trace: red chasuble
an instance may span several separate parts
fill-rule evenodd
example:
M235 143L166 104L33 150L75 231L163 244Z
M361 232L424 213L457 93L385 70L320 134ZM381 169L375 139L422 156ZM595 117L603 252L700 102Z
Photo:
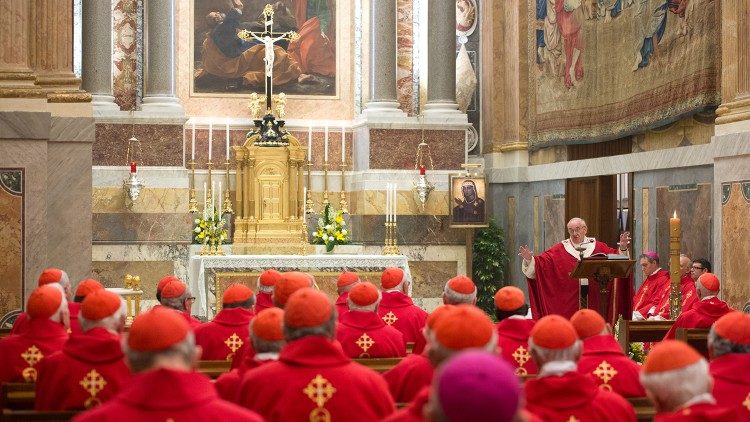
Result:
M536 364L534 363L528 350L528 340L530 332L536 321L528 319L511 317L503 320L497 324L498 340L498 345L501 350L501 357L510 363L515 370L516 375L537 374L537 369Z
M565 239L539 255L533 257L534 261L535 279L527 278L530 305L534 319L538 319L544 316L552 314L558 314L568 319L580 308L579 280L569 277L579 260L579 253L574 249L569 239ZM618 315L622 314L625 319L631 319L631 315L632 281L628 279L615 279L611 282L610 291L616 291L616 304L615 309L610 309L610 315L604 319L614 324ZM610 247L603 243L587 237L586 242L593 242L583 256L601 253L608 254L617 254L618 250ZM599 296L596 281L589 280L588 308L593 309L598 309Z
M277 421L338 420L379 421L394 412L394 405L386 384L376 372L353 362L346 356L338 343L322 336L309 336L290 342L282 349L279 360L247 372L242 379L238 403L257 412L270 422Z
M215 383L215 387L220 398L232 402L237 402L237 397L241 381L246 371L247 371L260 366L264 364L276 361L276 359L262 360L257 359L257 355L256 355L244 363L238 368L232 370L219 376Z
M546 421L570 421L575 420L583 422L635 422L636 418L633 407L620 395L600 389L590 376L584 375L577 372L569 372L559 376L554 375L527 380L524 387L526 395L526 409Z
M339 323L336 333L336 337L341 344L345 354L351 358L378 358L401 357L406 356L406 347L402 333L396 329L388 325L374 312L351 311L340 316Z
M615 392L624 397L645 397L646 393L639 381L640 366L630 359L623 353L614 337L610 335L598 335L583 339L583 353L578 363L578 372L584 374L591 374L602 389Z
M103 405L79 415L73 421L168 421L214 421L218 422L239 421L261 422L264 420L256 414L231 403L219 399L215 390L208 377L200 373L163 369L156 369L136 375L128 385L113 399Z
M82 331L78 319L81 304L74 302L68 302L68 306L70 318L70 329L68 333L73 333L80 334ZM11 329L10 334L21 334L28 325L29 317L25 312L18 315Z
M258 292L256 296L256 303L254 307L254 312L257 316L257 314L264 309L275 307L272 300L272 294L265 292Z
M678 328L710 328L713 323L725 314L733 311L725 302L714 296L713 297L705 298L695 303L693 307L688 311L680 315L666 334L664 339L674 339Z
M431 384L434 372L434 368L425 353L419 355L411 354L404 359L391 369L383 373L383 377L386 381L392 396L396 403L404 403L411 402L417 395L421 389Z
M343 315L349 312L349 308L347 303L349 292L342 292L338 297L335 303L339 319Z
M648 276L643 282L639 288L633 299L633 311L637 311L645 318L655 315L655 312L648 312L653 308L657 308L665 292L669 293L670 280L669 271L662 269L658 269L655 273Z
M203 348L201 359L206 360L233 360L236 352L240 349L241 346L248 342L249 334L249 323L254 316L251 310L240 308L230 308L228 309L223 309L216 315L212 321L203 324L195 329L195 336L196 344Z
M38 377L36 385L35 410L74 410L91 408L109 400L117 394L121 388L129 382L131 374L125 363L120 343L120 337L99 326L81 334L72 334L61 350L42 360L38 366Z
M745 420L750 420L750 376L747 374L750 369L750 354L743 354L729 353L714 359L710 362L710 372L714 380L713 395L719 405L739 407L741 411L747 419Z
M34 382L37 377L38 363L55 352L61 350L68 337L68 333L62 324L46 319L28 319L21 334L8 336L0 341L0 384L8 382Z
M681 313L688 312L698 300L697 293L694 280L688 275L682 277L680 281L681 283L681 296L682 298ZM662 297L657 307L656 314L666 319L670 319L670 312L669 303L671 283L668 288L663 291Z
M736 408L726 407L710 404L702 403L687 407L671 413L660 413L655 416L654 422L709 422L713 421L720 422L733 422L748 421L739 412Z
M386 324L391 326L403 333L405 342L415 342L420 335L428 316L427 312L415 305L410 297L400 292L382 292L382 299L377 312Z
M419 392L413 401L406 407L400 410L383 420L383 422L419 422L424 421L423 414L423 409L430 397L430 387L425 387L419 391Z

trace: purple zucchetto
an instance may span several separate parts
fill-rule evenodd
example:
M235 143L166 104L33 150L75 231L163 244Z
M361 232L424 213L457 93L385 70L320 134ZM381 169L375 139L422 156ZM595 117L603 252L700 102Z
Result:
M654 251L648 251L643 254L643 255L648 257L654 261L658 263L659 263L659 258L658 254Z
M450 422L465 422L491 419L499 422L512 421L519 408L521 386L510 365L497 355L475 350L460 353L450 359L439 369L434 382L434 392L444 414Z

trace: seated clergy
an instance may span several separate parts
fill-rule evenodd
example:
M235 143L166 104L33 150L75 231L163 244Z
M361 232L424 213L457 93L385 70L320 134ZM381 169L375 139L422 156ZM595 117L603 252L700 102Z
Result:
M537 321L529 339L530 352L539 369L537 378L527 380L525 384L526 402L526 409L545 421L562 421L577 420L610 422L621 421L635 421L636 417L632 406L620 395L599 388L591 376L582 374L576 371L576 363L580 358L582 345L572 324L560 315L549 315Z
M254 309L255 314L258 314L261 310L274 307L272 296L276 284L281 278L282 274L274 269L269 269L261 273L257 281L257 297Z
M664 294L669 292L670 280L669 271L659 268L659 257L657 253L652 251L648 251L640 256L639 260L644 276L646 277L633 298L633 309L632 320L642 320L651 318L657 315L657 308Z
M427 352L432 368L437 368L445 361L464 350L477 349L489 353L497 354L497 341L493 323L485 313L475 306L465 304L451 307L439 316L435 323L433 331L428 335L429 346ZM409 405L386 420L388 421L398 421L413 420L424 413L424 407L428 400L431 380L426 384L418 386L417 393Z
M77 304L72 304L73 301L72 288L69 278L66 272L57 268L47 268L39 275L37 288L51 283L59 284L63 289L64 296L68 307L68 316L72 312L77 314L78 308ZM28 319L28 314L24 312L17 317L11 330L10 334L20 334L25 327ZM66 329L70 329L69 323L66 323Z
M70 320L70 332L73 334L79 334L82 332L78 317L80 312L81 304L88 294L94 291L104 289L101 283L93 279L84 279L77 285L74 297L73 302L69 302Z
M222 308L212 320L199 326L194 330L196 342L203 349L202 360L233 360L238 349L247 342L249 336L248 325L254 316L252 310L255 303L255 297L251 289L241 284L231 284L224 292L222 300Z
M272 299L274 306L284 309L289 297L298 290L308 287L313 287L313 280L310 275L303 272L287 272L282 274L282 277L277 282L274 288Z
M357 273L346 271L340 274L337 280L337 289L338 297L336 302L336 306L339 318L350 310L347 300L351 289L361 281Z
M396 403L407 403L413 400L424 387L430 385L433 377L434 369L425 349L421 354L412 353L408 355L396 365L392 368L384 373L383 376L388 384L391 393ZM440 305L429 314L423 331L425 339L432 337L432 331L437 320L446 314L451 309L455 307L452 305Z
M348 293L348 300L349 312L339 316L339 325L336 337L341 344L345 354L351 358L377 358L402 357L406 355L406 346L401 332L385 323L376 313L382 295L373 284L368 282L360 282Z
M722 316L733 310L723 301L717 297L720 289L720 283L718 278L712 273L705 273L698 278L696 285L699 299L689 311L683 313L679 316L665 336L665 339L674 339L677 328L708 328Z
M161 293L165 285L171 280L180 281L180 279L174 275L167 275L163 277L162 277L158 283L156 289L156 293L155 295L158 302L161 302Z
M698 297L694 280L691 275L692 261L687 255L680 254L680 285L682 302L681 304L680 313L684 313L691 309L694 304L698 301ZM658 317L653 319L677 319L670 316L669 300L671 289L667 289L662 296L660 303L657 308L657 313Z
M73 333L60 351L53 353L39 363L36 387L35 409L49 411L87 409L98 405L111 399L131 380L131 373L125 362L120 343L120 335L124 329L127 312L125 301L118 295L102 289L87 294L82 304L79 320L83 331L79 334Z
M200 420L215 421L241 420L258 422L263 420L258 415L218 398L217 394L209 378L194 370L200 356L200 347L195 346L194 336L186 320L177 313L163 307L157 307L138 316L133 323L123 346L128 365L137 375L120 392L116 397L100 406L79 415L74 421Z
M743 420L736 407L725 407L717 405L715 398L711 395L712 382L707 362L695 349L683 342L672 340L663 340L652 348L646 358L641 373L641 382L655 406L657 413L655 420L660 421L714 421L731 422Z
M591 374L602 389L615 392L625 397L645 397L645 391L639 381L640 366L625 355L602 317L598 312L588 309L581 309L572 316L570 321L574 327L579 337L583 342L583 352L577 366L578 373Z
M0 384L8 382L35 382L37 378L37 366L40 361L62 348L68 337L66 328L69 310L62 286L56 282L39 287L32 292L28 299L26 308L27 320L20 334L11 335L0 340Z
M180 313L192 329L194 329L201 325L201 322L190 314L192 305L195 299L184 282L176 278L166 280L160 295L160 300L161 306L172 309Z
M381 276L382 299L378 309L378 314L384 321L388 325L392 326L402 332L406 342L415 342L419 336L427 318L427 312L415 305L412 300L408 295L410 281L405 279L405 275L402 269L394 267L385 268Z
M711 375L714 381L713 394L718 404L728 406L735 406L740 408L747 419L750 420L750 377L747 372L750 367L750 315L735 311L722 316L711 328L708 338L708 346L711 359L709 366Z
M529 317L529 306L525 301L525 296L522 290L513 286L507 286L498 290L494 297L495 309L495 314L498 321L496 327L498 335L498 340L501 356L513 366L517 375L537 374L537 368L528 350L528 337L536 322Z
M278 360L279 353L285 343L282 331L284 310L274 307L262 310L250 323L250 338L255 354L250 356L246 356L244 361L236 368L227 373L221 375L216 381L215 386L220 397L229 401L236 402L241 380L246 371L260 366L264 364Z
M278 361L269 363L246 372L242 381L238 398L240 404L261 414L267 421L340 420L351 420L356 416L357 421L379 421L394 411L394 405L384 380L375 372L351 361L343 352L335 338L336 316L335 308L324 293L310 288L303 288L293 293L286 304L284 316L284 335L287 343L281 351Z

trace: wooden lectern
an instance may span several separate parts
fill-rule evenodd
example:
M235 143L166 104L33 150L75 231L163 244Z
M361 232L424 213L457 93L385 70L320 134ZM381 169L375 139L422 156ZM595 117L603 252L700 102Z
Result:
M610 283L613 278L628 278L632 272L635 260L629 259L609 259L605 256L592 256L592 257L580 259L570 276L577 279L584 278L595 280L598 288L599 298L599 309L597 310L604 319L607 321L610 303L607 299L610 290ZM618 316L614 316L615 321Z

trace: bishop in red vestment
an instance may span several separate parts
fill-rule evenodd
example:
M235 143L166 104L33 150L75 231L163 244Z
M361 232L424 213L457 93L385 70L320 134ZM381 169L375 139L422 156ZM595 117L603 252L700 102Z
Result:
M354 417L359 421L379 421L394 412L394 405L385 382L377 373L351 361L343 352L339 344L334 341L335 335L336 312L325 294L311 288L304 288L293 293L285 306L284 327L287 343L282 350L278 361L266 364L247 372L243 378L238 399L240 404L258 412L268 421L337 420L348 420Z
M269 269L262 272L257 281L257 298L254 310L256 316L262 310L274 307L272 297L275 284L281 279L282 274L274 269Z
M589 257L594 254L611 254L626 253L629 240L629 232L623 232L620 237L620 251L594 239L586 236L587 230L586 224L581 218L572 218L567 225L570 238L556 244L546 251L535 257L527 246L520 246L519 255L523 258L522 269L527 278L529 297L533 318L538 319L546 315L557 314L570 318L580 307L580 285L584 282L591 285L588 295L588 307L594 309L598 307L599 295L594 281L573 279L569 276L579 261L581 253L575 248L584 247L583 257ZM615 292L615 306L607 320L613 323L619 314L630 320L630 300L632 296L632 282L628 279L614 279L610 290Z
M746 418L750 421L750 377L748 377L748 368L750 368L750 315L737 311L733 311L721 317L712 327L708 340L709 355L711 355L710 372L714 382L713 387L713 394L719 405L737 407Z
M576 371L576 362L580 356L581 342L572 324L567 320L558 315L549 315L539 320L532 331L529 343L531 353L539 368L538 378L527 380L525 384L526 400L526 409L546 421L568 421L572 420L609 422L616 421L636 421L635 413L631 405L621 395L599 388L591 376L582 374Z
M42 360L39 365L36 387L35 409L48 411L88 409L111 399L130 381L131 373L125 363L120 341L120 334L124 328L127 311L124 300L118 295L102 289L87 294L81 306L81 322L83 330L81 334L73 333L64 345L63 349Z
M190 314L191 308L195 298L191 296L191 293L188 289L187 284L175 277L168 279L164 284L160 296L160 302L162 306L178 311L193 330L201 325L201 321L194 317Z
M669 293L670 283L669 271L659 268L659 257L654 251L648 251L640 256L639 262L644 275L646 277L633 298L633 312L632 316L633 320L641 320L648 319L657 315L657 309L664 295Z
M498 321L496 327L498 335L498 345L500 349L501 356L515 368L515 374L522 376L537 373L537 369L528 350L528 339L531 331L535 325L535 321L527 317L529 307L525 302L525 296L522 290L513 286L507 286L500 289L494 296L495 314Z
M55 282L35 289L30 295L26 306L28 318L24 330L19 334L14 334L0 340L0 384L8 382L35 382L37 378L37 370L39 362L62 348L68 337L67 331L63 323L67 318L68 310L62 287Z
M233 360L237 351L248 341L249 333L248 325L254 316L252 310L255 303L255 297L251 289L241 284L232 284L225 290L222 300L222 308L212 321L203 324L195 329L196 344L201 346L203 350L202 355L202 360Z
M694 304L690 310L680 315L665 336L665 339L674 339L678 328L708 328L722 316L733 311L727 304L716 296L719 292L720 288L720 284L718 279L713 273L705 273L699 277L697 285L698 295L700 300Z
M163 307L158 307L137 316L129 331L124 349L129 365L138 374L121 391L115 398L94 409L79 415L73 420L78 421L200 420L221 422L238 420L258 422L264 420L256 414L219 398L210 380L204 375L193 370L200 356L194 345L193 335L187 321L177 313Z
M415 342L420 335L425 323L427 316L427 312L415 305L412 300L407 294L410 282L404 278L404 273L401 268L391 267L384 270L381 276L382 295L382 299L378 309L378 314L386 324L395 328L403 334L406 342Z
M386 325L376 312L382 295L373 284L368 282L361 282L352 288L348 296L349 307L350 311L339 316L339 324L336 335L346 355L351 358L378 358L401 357L406 356L406 346L402 333L393 327Z
M626 356L622 351L616 340L612 335L603 318L595 311L587 309L582 309L572 316L571 322L583 343L583 353L577 364L578 373L592 375L601 389L617 393L624 397L644 397L646 393L639 381L640 366Z

